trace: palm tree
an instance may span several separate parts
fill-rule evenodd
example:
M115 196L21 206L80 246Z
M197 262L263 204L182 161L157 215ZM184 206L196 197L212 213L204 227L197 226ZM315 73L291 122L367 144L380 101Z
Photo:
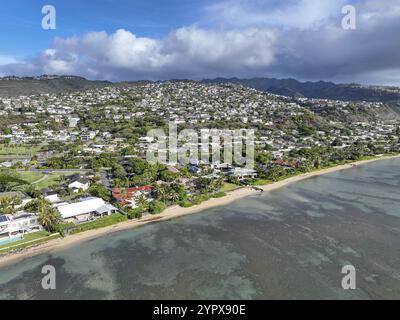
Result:
M142 195L141 195L137 197L136 201L139 207L147 207L148 203L147 199Z
M168 190L168 199L173 203L175 203L179 201L180 200L180 196L176 191L172 190Z
M61 217L58 211L50 206L50 204L42 197L37 200L37 201L39 217L39 221L47 231L52 232L54 231L57 224L61 222Z
M154 190L156 194L158 199L162 201L165 201L166 197L166 189L162 186L156 185Z
M6 196L0 198L0 212L1 210L4 214L8 214L12 215L16 213L16 207L22 204L22 202L21 198L17 196L11 197Z

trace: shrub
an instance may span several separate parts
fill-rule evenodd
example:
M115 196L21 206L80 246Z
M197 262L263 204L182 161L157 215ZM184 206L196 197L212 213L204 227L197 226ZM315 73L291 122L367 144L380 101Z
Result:
M216 198L222 198L228 195L224 192L219 192L215 194L211 197Z
M206 195L201 195L194 197L192 200L193 204L197 205L210 199L210 196Z
M166 204L160 201L155 201L151 203L150 202L149 208L149 212L152 214L158 214L165 210L166 208Z
M128 213L127 214L128 219L132 220L133 219L138 219L142 218L143 214L143 213L147 211L147 208L143 207L137 207L139 208L124 210Z
M180 206L184 208L188 208L193 206L193 203L189 201L185 200L186 201L181 201L179 204Z

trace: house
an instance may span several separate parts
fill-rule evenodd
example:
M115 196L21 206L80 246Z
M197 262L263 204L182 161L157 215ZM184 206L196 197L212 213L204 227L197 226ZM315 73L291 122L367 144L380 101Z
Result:
M31 213L27 213L22 211L12 216L10 215L0 215L0 244L10 243L16 241L23 239L24 234L38 231L42 230L42 226L40 225L38 216Z
M84 177L79 177L74 179L74 178L70 180L70 183L68 184L68 188L73 190L73 192L77 193L81 191L81 190L85 191L89 189L90 185L90 183L88 179Z
M97 133L94 131L90 131L90 132L82 134L81 135L81 140L84 141L88 141L93 140L96 136Z
M148 199L149 199L153 190L153 186L141 186L143 187L130 188L122 189L118 188L114 188L112 191L113 198L118 202L124 205L134 208L138 207L136 202L138 197L143 196Z
M252 169L236 167L232 169L228 172L229 177L230 176L237 177L240 181L247 179L254 179L258 177L258 175L256 171Z
M56 203L60 202L60 200L58 196L58 192L57 191L53 191L45 190L47 191L42 191L42 193L44 197L44 199L50 202L51 203Z
M7 162L4 162L0 163L0 167L2 167L9 168L13 166L13 163L11 162L5 161Z
M87 197L78 202L60 205L56 207L61 216L66 222L70 222L77 223L89 221L97 218L111 215L116 213L119 210L110 204L105 202L103 199L95 197Z
M5 215L0 215L0 244L5 244L8 239L9 241L10 235L9 228L10 222L9 217Z
M151 137L140 137L139 140L140 142L145 143L153 143L155 140L155 138Z
M287 168L297 168L301 166L301 163L299 161L291 160L289 160L279 159L272 162L276 165L278 165Z

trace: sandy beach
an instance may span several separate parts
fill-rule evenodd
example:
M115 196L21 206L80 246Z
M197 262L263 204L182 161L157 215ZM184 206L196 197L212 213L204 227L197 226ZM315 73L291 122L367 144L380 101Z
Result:
M0 257L0 266L9 265L30 257L49 252L53 252L64 249L95 238L121 231L136 228L151 223L169 220L183 216L200 212L207 209L225 205L242 198L252 195L261 193L250 187L245 187L229 192L226 197L220 198L213 198L199 205L188 208L183 208L179 206L168 207L163 213L155 216L146 216L139 220L132 220L108 227L89 231L83 233L49 241L39 245L24 249L16 253L12 253L6 254ZM267 185L257 187L266 192L274 190L302 180L317 176L351 168L357 166L385 159L399 158L400 156L395 156L391 157L383 157L370 160L365 160L308 173L292 177L282 181Z

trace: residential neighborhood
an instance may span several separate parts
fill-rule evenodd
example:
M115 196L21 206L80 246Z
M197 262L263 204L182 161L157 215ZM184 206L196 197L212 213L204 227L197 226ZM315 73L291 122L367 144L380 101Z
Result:
M124 300L129 314L143 314L142 319L257 318L256 314L271 314L271 301L340 300L400 300L400 61L399 56L400 0L89 0L71 0L31 1L3 1L0 13L0 187L0 300L107 301ZM21 318L21 309L8 308ZM34 312L30 305L25 311L30 318ZM279 314L287 310L277 303ZM98 309L88 307L91 315Z
M297 174L370 157L400 153L400 121L384 103L350 102L319 99L293 98L266 93L233 84L208 84L191 81L145 82L91 89L69 93L0 98L0 184L1 244L21 241L25 235L37 231L64 234L126 219L140 219L144 216L158 214L171 205L194 206L212 197L222 197L231 190L271 183ZM187 129L195 130L214 129L217 134L227 131L254 129L255 166L249 169L242 164L221 161L214 163L200 159L191 159L187 164L171 161L164 163L150 163L145 159L148 151L169 154L169 145L164 149L155 148L155 138L147 135L150 129L161 129L167 132L171 123L180 131ZM196 148L219 148L214 140L205 145L199 141L190 144ZM177 147L182 147L186 141L179 141Z

